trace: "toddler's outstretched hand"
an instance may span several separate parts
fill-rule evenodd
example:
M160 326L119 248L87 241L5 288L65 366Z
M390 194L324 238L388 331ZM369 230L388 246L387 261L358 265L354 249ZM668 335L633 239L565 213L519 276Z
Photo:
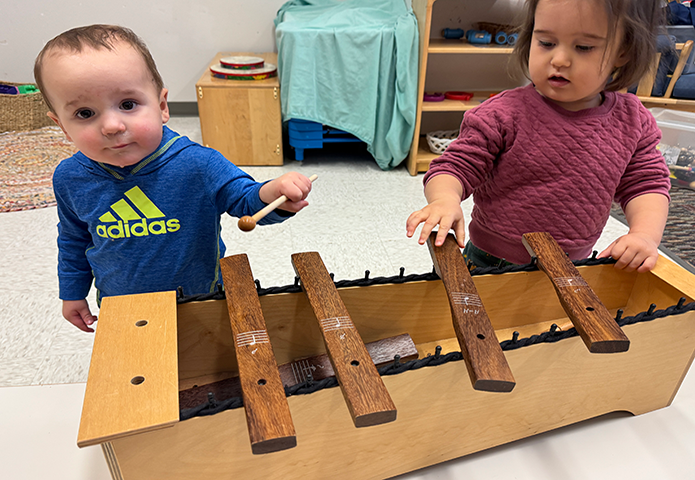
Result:
M461 204L462 189L460 181L451 175L442 174L431 178L425 188L425 195L429 203L426 207L413 213L408 217L406 225L406 235L411 238L419 224L424 223L418 240L419 244L424 244L435 226L440 225L435 241L436 246L442 245L450 229L453 229L459 246L463 248L465 244L465 238L464 219Z
M62 311L64 318L74 325L78 328L86 332L95 332L90 326L98 319L91 313L87 300L83 299L84 300L70 301L63 301L63 306Z
M465 236L463 212L460 205L460 201L456 201L437 200L429 204L422 209L412 213L407 219L406 230L407 237L412 237L419 224L424 223L418 241L420 244L424 244L435 226L439 225L437 236L434 244L441 247L450 229L453 229L459 246L463 249L465 242Z
M311 191L312 183L309 178L297 172L289 172L263 185L259 191L259 195L262 201L267 204L271 203L284 194L288 200L277 208L292 212L298 212L309 204L305 199Z
M599 258L611 256L616 260L615 267L629 272L636 271L641 273L651 271L656 264L658 257L658 246L650 236L638 233L629 233L618 238L599 254Z

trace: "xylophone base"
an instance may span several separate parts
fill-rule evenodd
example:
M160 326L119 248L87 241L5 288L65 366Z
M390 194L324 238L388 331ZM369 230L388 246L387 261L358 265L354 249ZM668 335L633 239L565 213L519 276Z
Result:
M508 394L474 391L463 360L381 377L399 412L397 421L365 428L354 427L339 387L287 398L297 434L297 447L261 456L251 454L243 409L228 410L213 416L193 418L156 430L122 436L101 443L114 479L261 478L265 479L360 478L388 478L612 412L626 411L636 415L669 406L692 362L695 351L695 310L623 327L632 344L628 352L609 355L590 354L579 336L504 352L516 380L516 388ZM460 349L451 325L444 289L439 281L345 289L340 292L359 329L367 332L365 342L395 334L390 327L409 332L423 358L441 345L443 354ZM566 323L548 279L540 272L473 277L500 340L510 339L513 331L521 331L521 338L546 331L552 323ZM581 272L613 315L619 307L629 316L646 310L652 302L665 309L684 295L689 303L695 296L695 285L690 274L662 258L654 273L636 275L618 273L610 266L582 267ZM319 346L320 335L306 326L316 321L304 316L309 309L300 293L262 297L263 309L280 363L299 337ZM192 371L190 355L205 336L195 334L192 326L218 311L224 321L224 305L214 301L179 306L179 372ZM295 335L282 320L288 311L295 312ZM415 302L426 306L418 311Z

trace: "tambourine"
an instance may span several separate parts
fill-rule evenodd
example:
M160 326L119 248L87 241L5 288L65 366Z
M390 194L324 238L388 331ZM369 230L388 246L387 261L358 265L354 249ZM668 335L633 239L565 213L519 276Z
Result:
M259 69L264 67L264 59L260 57L246 56L230 56L228 57L224 57L220 59L220 64L224 67L230 69Z
M212 75L217 78L239 80L262 80L277 76L277 68L275 65L268 63L263 68L245 69L233 69L224 67L220 64L209 67Z

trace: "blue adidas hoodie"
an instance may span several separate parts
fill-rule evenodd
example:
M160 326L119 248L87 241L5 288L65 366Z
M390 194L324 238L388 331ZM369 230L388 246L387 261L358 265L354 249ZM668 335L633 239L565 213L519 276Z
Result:
M215 150L203 147L176 133L165 126L160 146L155 152L135 165L123 168L114 167L93 161L80 152L60 163L54 172L53 181L59 216L58 257L59 292L61 300L80 300L86 298L94 278L99 297L173 290L181 285L185 294L210 293L221 280L219 261L226 251L221 238L220 215L226 212L235 217L253 214L265 206L258 195L262 183L258 183ZM289 217L271 211L259 224L277 223Z

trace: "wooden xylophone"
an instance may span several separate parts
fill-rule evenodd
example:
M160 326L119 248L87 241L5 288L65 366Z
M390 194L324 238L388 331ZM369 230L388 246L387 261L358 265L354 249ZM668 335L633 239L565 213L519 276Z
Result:
M575 267L546 234L530 234L523 239L537 260L539 270L470 276L452 236L441 247L429 246L439 279L336 288L318 252L298 253L291 257L303 291L258 296L246 255L235 255L221 260L227 299L177 303L175 291L107 298L102 303L78 438L78 446L101 445L114 479L238 477L247 478L386 478L617 410L639 414L669 405L695 353L695 308L686 308L695 296L693 275L663 258L652 272L641 274L618 271L611 264ZM223 384L232 385L243 398L243 407L181 420L180 399L205 396ZM315 379L336 377L338 388L322 388L307 394L286 395L292 383L312 383L294 371L300 363L329 373ZM654 320L617 326L615 316L628 318L656 307L670 309ZM406 368L381 377L374 366L392 362L395 351ZM521 341L568 333L574 327L579 335L542 343ZM395 345L386 356L379 351L384 344Z

